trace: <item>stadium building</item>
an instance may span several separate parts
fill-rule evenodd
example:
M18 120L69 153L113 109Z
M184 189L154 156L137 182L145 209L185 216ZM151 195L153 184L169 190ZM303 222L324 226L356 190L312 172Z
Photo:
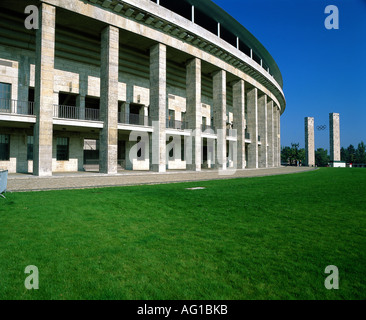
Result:
M16 0L1 0L0 5L0 168L13 173L31 173L38 176L48 176L55 172L74 172L97 168L101 173L114 174L121 170L142 170L160 172L168 170L199 170L213 168L224 170L233 166L238 169L276 167L280 166L280 117L286 106L281 73L275 61L259 41L237 21L210 0Z

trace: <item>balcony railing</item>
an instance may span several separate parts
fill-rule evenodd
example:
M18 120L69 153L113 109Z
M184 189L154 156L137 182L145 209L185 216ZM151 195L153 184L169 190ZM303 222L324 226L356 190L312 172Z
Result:
M85 108L85 120L94 121L100 121L100 111L99 109Z
M186 122L171 120L167 119L166 122L166 127L172 129L183 130L188 129L188 123Z
M201 128L203 133L216 133L216 130L214 126L212 125L202 124Z
M151 117L138 115L139 114L131 114L119 113L119 123L124 124L134 125L143 126L152 126L152 124Z
M21 115L34 115L34 102L24 101L12 100L4 99L0 99L0 113L16 114Z
M78 107L72 106L58 105L54 105L54 117L56 118L69 119L80 120L99 121L100 119L100 113L99 109L95 109L87 108L83 109Z

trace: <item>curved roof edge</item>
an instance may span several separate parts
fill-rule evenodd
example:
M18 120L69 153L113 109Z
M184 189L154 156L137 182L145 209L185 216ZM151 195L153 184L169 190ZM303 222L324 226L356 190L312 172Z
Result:
M282 89L283 87L283 80L282 75L278 66L274 59L265 47L261 44L259 40L248 31L245 27L229 14L224 10L216 4L210 0L185 0L190 4L204 12L212 18L231 31L234 35L238 37L250 47L254 50L256 54L260 56L269 67L274 77Z

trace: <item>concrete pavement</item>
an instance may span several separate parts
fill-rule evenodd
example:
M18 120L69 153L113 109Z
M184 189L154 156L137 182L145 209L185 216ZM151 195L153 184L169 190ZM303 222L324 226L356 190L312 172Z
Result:
M83 172L55 174L51 177L37 177L32 175L18 174L10 174L8 180L8 191L13 192L50 190L71 189L96 188L104 187L137 185L154 184L160 184L184 182L201 181L224 179L244 178L265 176L300 173L314 170L317 168L299 167L283 167L279 168L255 169L238 170L234 173L230 175L220 175L217 170L204 170L200 172L184 171L170 171L166 173L122 171L115 175L111 175L89 172Z

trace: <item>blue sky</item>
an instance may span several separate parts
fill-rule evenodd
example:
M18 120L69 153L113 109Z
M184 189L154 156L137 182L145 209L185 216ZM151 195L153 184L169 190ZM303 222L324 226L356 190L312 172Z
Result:
M284 91L287 102L286 110L281 119L282 146L290 145L292 141L304 148L304 117L315 117L315 125L327 125L327 130L323 131L315 130L316 148L324 148L329 150L329 113L334 112L340 113L341 121L341 145L347 147L351 144L356 146L361 141L366 142L366 0L212 0L242 24L266 47L277 63L281 71L284 81ZM323 24L327 16L324 12L327 5L336 5L339 10L339 30L327 30Z

